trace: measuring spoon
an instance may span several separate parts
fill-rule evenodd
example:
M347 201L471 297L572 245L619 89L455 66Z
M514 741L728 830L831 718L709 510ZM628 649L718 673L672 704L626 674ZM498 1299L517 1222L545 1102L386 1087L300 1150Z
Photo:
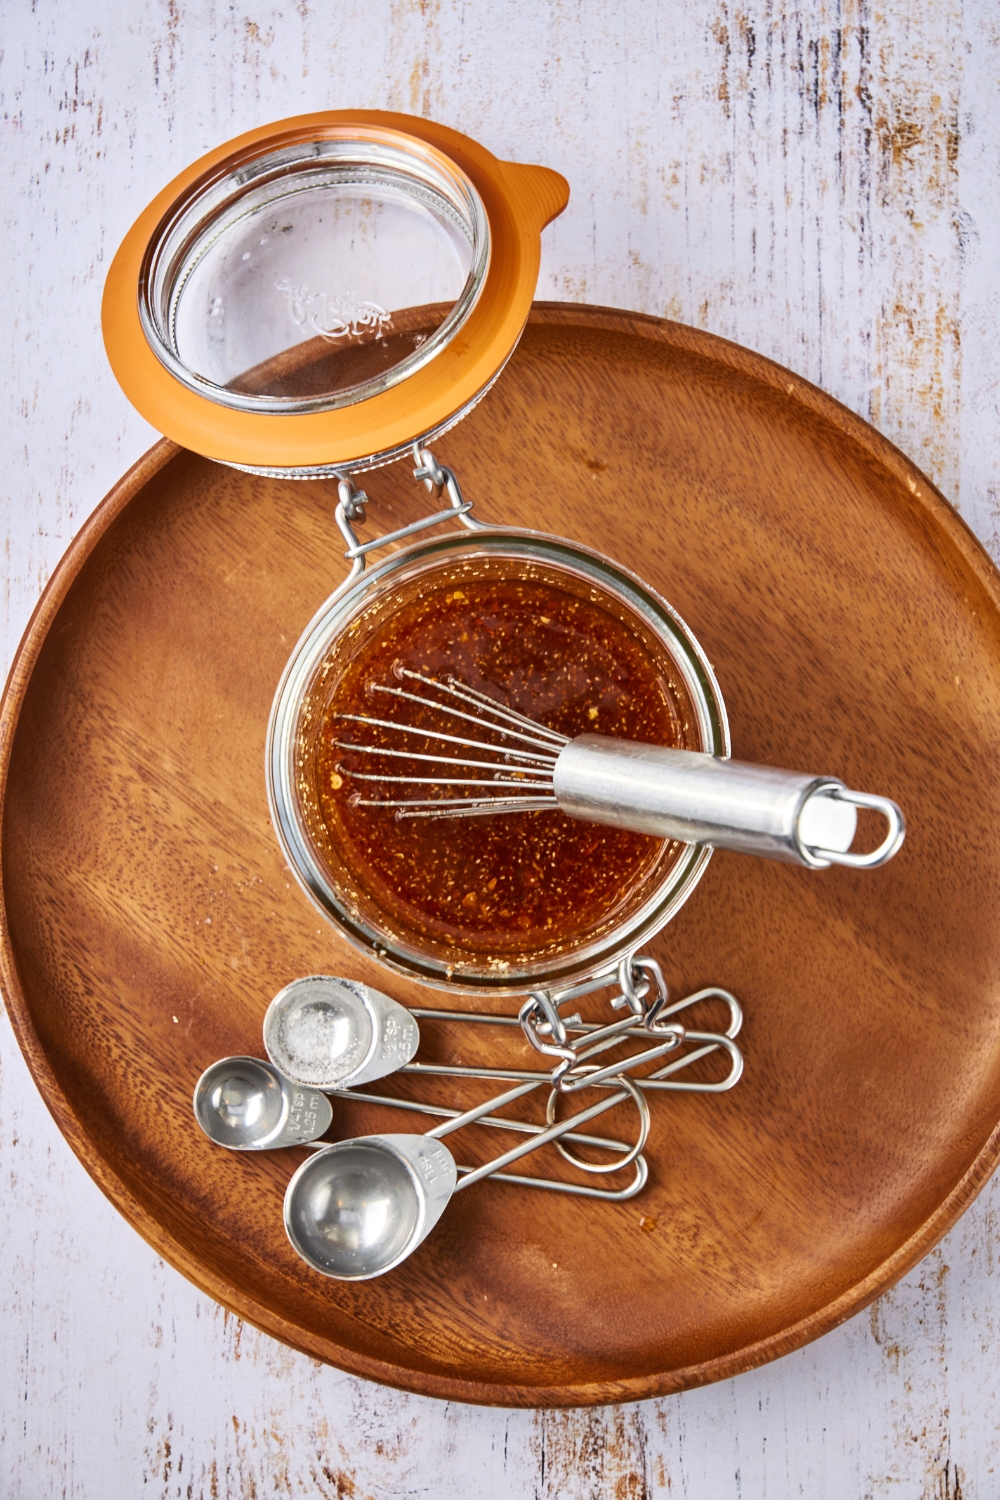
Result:
M225 1058L211 1065L200 1077L194 1091L194 1113L203 1131L215 1144L237 1151L268 1150L307 1144L322 1136L332 1123L333 1113L330 1101L319 1091L301 1087L284 1078L273 1065L255 1058L240 1056Z
M635 1145L617 1166L623 1167L640 1155L648 1135L650 1120L647 1101L629 1078L621 1075L608 1084L611 1096L559 1123L553 1124L504 1154L459 1178L456 1161L440 1138L529 1093L538 1083L525 1083L467 1111L424 1135L392 1134L356 1138L322 1148L298 1168L289 1183L284 1202L284 1226L294 1250L313 1268L334 1280L368 1280L395 1268L423 1242L440 1218L452 1196L549 1142L555 1141L631 1096L639 1111L642 1130ZM622 1197L638 1191L645 1179L644 1173Z
M269 1058L282 1075L305 1087L328 1090L351 1087L382 1078L410 1061L418 1049L420 1038L416 1019L401 1005L372 987L339 977L316 975L294 980L274 997L265 1014L262 1037Z

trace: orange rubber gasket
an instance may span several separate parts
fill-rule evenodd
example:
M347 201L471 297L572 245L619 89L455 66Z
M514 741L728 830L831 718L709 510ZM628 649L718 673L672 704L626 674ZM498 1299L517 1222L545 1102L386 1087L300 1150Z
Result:
M422 118L377 111L332 111L294 117L251 131L213 150L182 172L148 205L127 234L112 263L105 286L102 311L104 343L114 374L131 403L155 428L188 449L214 460L251 467L292 469L346 464L399 448L442 425L478 396L502 367L520 337L535 291L540 260L540 231L567 206L570 186L560 174L544 167L503 162L468 137ZM354 406L304 414L246 412L223 406L184 385L161 362L146 339L139 317L138 290L143 257L162 220L205 174L214 174L229 160L245 159L301 141L341 137L429 148L463 171L479 192L487 214L491 239L490 263L480 298L456 335L426 366L392 388Z

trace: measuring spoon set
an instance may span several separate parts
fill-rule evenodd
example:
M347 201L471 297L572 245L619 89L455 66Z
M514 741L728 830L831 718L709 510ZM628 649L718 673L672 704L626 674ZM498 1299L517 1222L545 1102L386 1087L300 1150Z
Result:
M295 980L274 997L265 1016L263 1039L269 1061L243 1056L222 1059L205 1070L194 1089L194 1112L200 1127L215 1144L237 1152L306 1147L312 1152L291 1177L284 1199L284 1225L293 1248L314 1270L337 1280L366 1280L391 1270L409 1256L431 1232L453 1195L488 1177L586 1198L622 1200L639 1193L648 1179L645 1149L651 1124L647 1092L661 1090L725 1092L741 1077L742 1058L735 1041L743 1020L739 1002L726 990L707 988L670 1005L656 964L634 960L613 1005L630 1013L604 1026L562 1016L550 1001L545 1011L529 1000L516 1017L406 1007L366 985L323 974ZM458 1066L413 1061L420 1045L419 1019L520 1028L537 1049L558 1059L547 1070ZM464 1111L360 1090L395 1073L502 1081L512 1086ZM383 1105L442 1120L424 1134L373 1134L331 1143L321 1140L334 1122L330 1096ZM472 1123L515 1133L526 1138L478 1168L460 1167L443 1139ZM633 1168L627 1185L617 1188L512 1173L506 1169L547 1143L590 1178ZM640 1126L632 1143L586 1133L583 1127L625 1101L634 1104ZM681 1011L715 998L729 1009L729 1023L723 1032L692 1031L676 1019ZM543 1086L549 1089L545 1126L497 1113ZM701 1058L722 1049L730 1063L724 1079L708 1083L675 1076ZM591 1086L605 1095L564 1120L556 1120L559 1097ZM590 1059L639 1038L640 1049L602 1066ZM613 1160L593 1163L573 1152L570 1145L597 1147ZM560 996L562 1003L598 986L592 983Z

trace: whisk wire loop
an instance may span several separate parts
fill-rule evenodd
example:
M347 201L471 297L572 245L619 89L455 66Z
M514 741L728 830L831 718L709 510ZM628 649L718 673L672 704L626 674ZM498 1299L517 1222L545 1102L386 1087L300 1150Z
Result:
M513 766L507 767L496 761L479 761L468 759L450 758L445 762L437 755L382 746L371 747L346 741L331 740L333 746L362 753L429 762L436 765L453 765L460 769L509 769L513 772L517 767ZM523 752L505 751L505 759L510 760L515 757L526 762L525 771L531 771L535 762L545 768L549 762L543 757ZM351 774L360 778L363 773L353 772Z
M363 799L359 796L353 805L392 808L400 809L396 815L401 818L424 816L420 811L414 812L406 811L412 808L444 809L439 815L446 818L452 810L455 816L474 816L478 813L484 814L503 809L506 804L510 804L509 810L521 811L534 809L541 810L551 805L549 800L540 798L532 799L524 797L476 799L470 798L440 799L409 799L401 800L381 799Z
M501 705L488 695L472 688L452 676L442 680L431 678L400 666L396 669L398 677L419 681L425 685L450 694L461 700L491 713L504 721L517 724L548 740L555 746L561 747L570 742L567 737L510 708ZM473 721L482 725L481 716ZM421 698L420 703L429 701Z
M523 812L556 810L558 806L555 797L513 797L509 798L492 797L480 799L430 799L422 803L410 799L392 804L380 803L397 807L396 817L401 820L427 818L471 817Z
M557 758L559 747L568 742L564 739L542 738L538 731L542 728L531 721L525 721L534 732L529 734L520 729L507 728L499 724L485 724L481 714L472 714L403 690L380 684L372 684L372 691L416 703L424 707L431 707L444 714L459 718L504 737L516 739L552 752L552 760ZM440 688L444 685L420 678Z
M408 733L425 738L458 745L480 751L491 748L496 748L497 752L511 758L528 758L529 753L505 747L491 747L480 741L468 739L412 725L360 715L337 714L336 717L363 723L372 727L384 728L403 733ZM353 747L368 754L379 753L380 747L376 746ZM543 757L534 752L531 757L540 761L548 757Z

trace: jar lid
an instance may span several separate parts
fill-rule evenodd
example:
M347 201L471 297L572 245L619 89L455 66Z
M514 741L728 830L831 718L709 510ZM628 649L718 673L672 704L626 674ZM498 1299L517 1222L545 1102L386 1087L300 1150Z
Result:
M379 112L331 112L289 119L241 136L195 162L155 198L129 231L111 266L104 293L103 326L108 358L127 397L154 426L187 448L237 467L299 477L382 464L455 423L484 394L514 349L527 317L538 276L541 230L569 201L566 180L546 168L502 162L467 137L423 119Z

